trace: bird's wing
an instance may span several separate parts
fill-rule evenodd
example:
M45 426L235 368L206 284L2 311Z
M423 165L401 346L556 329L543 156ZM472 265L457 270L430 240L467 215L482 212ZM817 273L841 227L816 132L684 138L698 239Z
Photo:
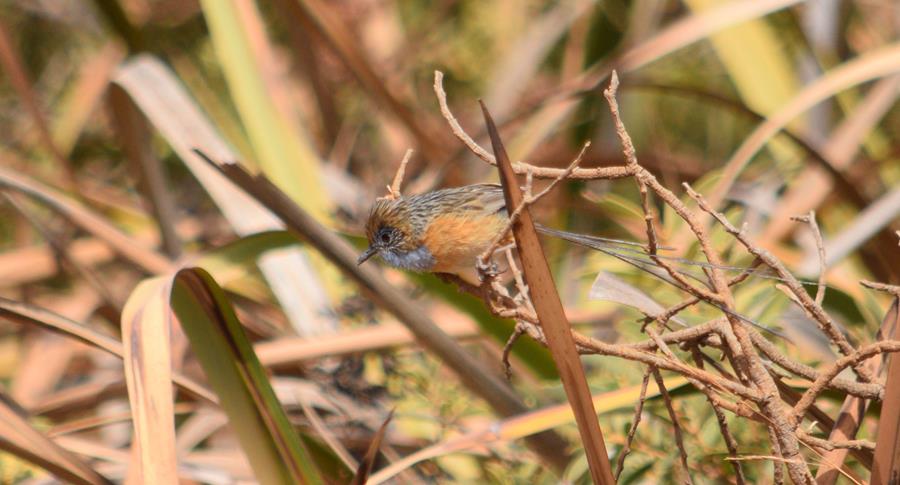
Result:
M501 212L506 210L505 200L502 187L498 184L477 184L479 187L478 193L479 195L478 200L485 210L491 213Z

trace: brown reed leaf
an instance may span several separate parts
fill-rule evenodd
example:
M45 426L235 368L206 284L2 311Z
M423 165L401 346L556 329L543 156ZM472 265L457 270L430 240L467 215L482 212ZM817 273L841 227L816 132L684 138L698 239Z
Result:
M530 296L567 395L574 412L594 483L601 484L615 484L605 444L582 365L571 332L571 327L566 317L528 207L524 207L512 227ZM518 189L515 174L496 127L485 105L481 104L503 186L507 210L511 216L525 203L523 195Z

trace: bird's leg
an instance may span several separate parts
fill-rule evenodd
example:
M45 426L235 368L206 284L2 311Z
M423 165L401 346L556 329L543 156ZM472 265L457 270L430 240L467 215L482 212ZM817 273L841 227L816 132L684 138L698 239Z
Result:
M496 279L496 277L502 274L506 270L501 270L499 266L494 260L493 255L488 259L484 260L479 257L476 261L476 269L482 281L486 281Z
M503 349L502 356L502 362L505 378L506 376L507 381L511 380L511 366L509 360L510 353L513 346L520 336L526 332L526 328L521 322L517 321L515 327L514 331L509 337Z

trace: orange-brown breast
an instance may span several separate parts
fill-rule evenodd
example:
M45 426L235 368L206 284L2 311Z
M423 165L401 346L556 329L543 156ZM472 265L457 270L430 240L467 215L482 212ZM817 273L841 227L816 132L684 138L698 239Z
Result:
M507 221L505 214L497 213L486 215L482 213L461 212L456 214L448 214L437 216L431 221L426 230L422 241L437 261L432 271L437 272L457 273L475 268L476 259L489 246L493 239L504 227Z

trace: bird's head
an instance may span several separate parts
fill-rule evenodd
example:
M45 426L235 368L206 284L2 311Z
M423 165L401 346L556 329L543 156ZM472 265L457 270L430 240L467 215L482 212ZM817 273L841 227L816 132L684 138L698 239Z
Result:
M422 228L415 225L419 219L412 214L407 199L402 198L394 199L383 198L376 201L371 210L366 225L366 233L369 244L368 248L360 255L357 262L361 264L377 254L386 262L395 267L417 271L428 271L435 265L435 259L421 241Z

